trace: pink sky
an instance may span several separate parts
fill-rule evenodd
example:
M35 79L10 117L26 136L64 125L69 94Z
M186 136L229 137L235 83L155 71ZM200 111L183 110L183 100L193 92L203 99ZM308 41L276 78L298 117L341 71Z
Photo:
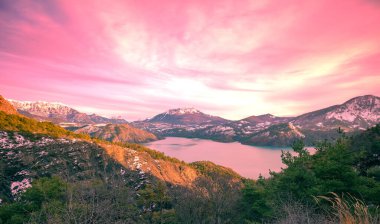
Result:
M159 1L145 0L82 1L68 0L17 0L1 0L0 8L0 94L8 98L23 100L59 101L85 112L94 112L104 115L121 115L129 120L147 118L170 108L185 107L195 107L205 112L232 119L239 119L247 116L268 113L276 115L295 115L343 102L355 96L369 94L380 96L380 2L376 0L356 0L334 1L329 0L307 1L302 0L256 1L166 0Z

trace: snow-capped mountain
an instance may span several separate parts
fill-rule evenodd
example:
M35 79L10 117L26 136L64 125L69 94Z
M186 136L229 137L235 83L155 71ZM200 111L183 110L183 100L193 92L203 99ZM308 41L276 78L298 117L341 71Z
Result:
M249 144L258 144L263 145L267 144L274 145L289 145L296 139L303 139L308 144L313 144L315 141L334 138L339 135L337 131L339 128L348 133L360 131L374 126L380 122L380 98L372 95L366 95L353 98L340 105L336 105L326 108L301 115L289 120L284 124L269 126L265 129L258 131L246 136L240 134L240 141Z
M173 115L191 114L198 114L203 113L198 110L194 108L178 108L176 109L171 109L168 111L167 112L168 114Z
M340 105L333 106L320 110L301 115L295 118L292 122L298 127L302 129L323 130L335 129L340 127L347 131L364 130L375 125L380 122L380 98L375 96L370 95L366 95L353 98Z
M308 145L318 140L325 139L330 139L338 136L337 129L340 128L349 133L355 132L366 129L380 123L380 98L372 95L366 95L353 98L342 104L307 113L296 117L279 117L269 114L248 117L241 120L235 121L228 120L220 117L206 114L194 108L182 108L172 109L145 120L132 122L133 126L147 131L159 136L192 137L210 139L226 142L237 141L247 144L258 145L289 145L296 139L303 138ZM88 115L77 111L65 105L57 103L37 102L28 102L12 101L12 104L17 108L19 113L42 120L50 120L57 123L62 122L72 122L84 124L115 123L126 123L126 121L121 119L110 119L95 115Z
M301 115L296 117L279 117L269 114L248 117L237 121L231 121L218 117L204 114L197 110L192 108L178 109L173 109L141 122L134 122L133 124L138 127L149 131L160 136L191 137L210 139L226 142L237 141L247 144L258 145L267 145L288 146L296 139L304 139L307 144L311 144L318 140L329 139L334 138L338 136L337 129L340 128L349 133L366 129L380 123L380 98L372 95L367 95L354 98L340 105L333 106Z
M26 111L32 114L43 117L51 117L55 115L56 116L67 116L71 114L76 113L77 111L61 103L55 102L35 101L36 102L28 101L20 101L9 99L9 103L10 102L19 110Z
M198 124L196 125L205 124L218 124L227 122L228 120L219 117L206 114L194 108L179 108L175 109L171 109L163 113L157 115L149 119L145 120L145 122L155 123L159 122L160 123L164 123L184 125L191 125Z
M46 120L51 121L55 123L74 123L85 124L108 123L115 123L119 124L126 123L128 122L123 119L112 119L93 114L89 115L80 112L68 106L61 103L40 101L26 101L8 100L18 111L19 113L32 118L40 120Z

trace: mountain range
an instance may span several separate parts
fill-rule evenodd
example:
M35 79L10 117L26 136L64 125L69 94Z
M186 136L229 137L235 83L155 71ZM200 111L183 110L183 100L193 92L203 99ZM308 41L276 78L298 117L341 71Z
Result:
M139 128L147 130L159 136L169 136L199 138L209 139L226 142L238 141L244 144L255 145L280 146L289 146L297 139L303 139L307 144L312 145L318 140L323 139L330 139L338 136L337 130L340 129L348 133L352 133L364 130L375 125L380 122L380 98L372 95L366 95L353 98L341 104L293 117L279 117L269 114L248 117L237 121L233 121L205 114L194 109L182 109L170 110L147 120L132 122L131 124ZM193 123L195 113L199 122ZM172 122L178 120L182 122Z
M70 123L83 124L95 124L104 123L123 124L128 122L124 119L114 118L108 118L104 117L94 114L90 114L82 113L68 106L61 103L54 103L42 101L37 101L33 102L29 101L21 101L9 99L7 100L16 108L19 113L32 118L43 121L51 121L58 124Z
M213 172L221 172L234 183L241 181L241 177L230 169L207 162L197 162L189 164L136 144L118 144L108 141L99 140L88 136L74 133L50 122L38 121L20 114L16 110L9 102L0 96L0 163L1 167L0 178L0 206L17 201L21 195L35 184L36 178L46 182L48 177L59 178L71 184L83 184L83 186L101 186L106 185L107 198L114 191L124 189L122 193L127 199L125 207L134 212L127 217L133 220L126 223L137 223L147 211L147 206L154 208L155 202L147 202L141 206L141 202L155 192L149 194L145 197L146 189L161 189L166 192L176 193L175 190L187 191L192 186L197 186L198 178L205 178ZM117 128L119 124L110 124L104 126L106 130L118 132ZM106 209L103 204L98 202L101 210ZM123 124L124 129L132 128L127 124ZM10 221L5 223L23 223ZM89 188L85 188L83 192L87 192ZM4 211L0 215L4 218ZM151 135L153 141L155 136Z
M74 124L64 124L66 128L95 136L102 136L107 139L115 139L129 134L117 134L122 130L137 128L152 133L160 138L169 136L180 137L200 138L226 142L238 141L244 144L255 145L282 146L290 146L295 139L302 139L308 144L314 144L316 140L333 138L338 135L337 131L339 128L347 133L351 133L366 129L380 123L380 98L372 95L366 95L353 98L341 104L332 106L293 117L279 117L269 114L248 117L240 120L234 121L204 113L194 108L182 108L172 109L144 120L131 122L127 127L101 126L95 124L120 124L128 122L122 119L111 119L95 115L88 115L64 105L57 103L14 101L10 101L20 113L26 116L43 120L48 120L58 123L66 122ZM139 139L133 142L140 142Z
M282 202L272 201L262 196L263 186L271 191L264 191L264 195L272 195L283 198L291 194L297 194L302 188L293 188L299 185L297 181L312 183L310 192L324 191L316 195L323 195L336 190L330 190L332 185L336 189L353 184L352 190L360 189L369 198L373 198L374 207L378 205L379 184L378 159L380 129L379 125L350 139L342 138L340 143L318 151L314 155L306 154L293 157L289 154L285 154L287 161L293 160L288 167L268 179L262 178L257 181L243 178L232 170L206 161L187 163L137 144L124 144L101 140L85 135L72 132L50 122L40 121L19 114L9 102L0 96L0 223L27 223L31 220L36 223L210 223L203 220L227 223L244 223L254 210L246 210L252 207L260 209L268 204ZM221 126L230 127L237 130L250 129L246 124L256 124L255 130L263 130L251 133L253 137L260 138L262 133L268 139L276 138L275 134L291 132L296 137L307 137L305 130L334 130L337 125L346 131L361 130L361 126L369 126L378 121L378 97L366 96L353 99L343 104L292 118L283 118L270 115L255 116L237 121L211 121L210 116L191 109L187 110L183 109L177 110L173 116L199 116L199 126L204 126L208 130ZM128 124L89 124L76 130L88 129L87 133L92 133L92 129L103 127L106 132L120 132L116 128L122 125L127 129L132 126ZM153 125L157 123L165 123L166 115L159 122L148 119L144 122ZM182 125L172 121L171 125L186 127L188 119L182 119ZM307 169L298 162L307 160ZM312 125L311 119L318 121L317 125ZM345 147L354 147L349 152ZM285 139L288 135L280 135ZM324 223L318 219L316 223Z

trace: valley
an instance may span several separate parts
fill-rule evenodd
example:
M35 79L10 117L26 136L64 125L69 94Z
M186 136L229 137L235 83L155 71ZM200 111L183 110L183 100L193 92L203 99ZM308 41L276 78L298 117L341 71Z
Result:
M169 137L160 140L161 134L155 135L142 129L138 129L133 123L115 124L96 123L96 124L75 123L64 128L47 121L26 117L25 113L21 114L4 98L0 97L0 220L6 223L27 223L29 219L34 223L70 223L78 221L82 223L94 222L98 223L123 221L127 223L188 223L199 223L205 220L225 220L232 223L240 223L247 220L272 219L272 213L282 213L281 209L267 205L273 203L282 204L274 195L296 194L305 203L313 203L308 196L316 190L308 188L302 189L298 184L304 180L316 187L317 195L326 194L325 187L334 192L344 191L356 194L356 188L365 189L363 198L370 203L378 204L376 197L371 196L379 194L378 173L378 153L379 125L349 139L343 132L334 130L339 135L336 140L320 141L315 150L310 150L300 141L306 137L293 123L298 118L277 118L271 115L246 118L245 122L258 122L257 131L273 129L271 134L265 134L263 138L269 146L273 139L278 143L278 134L289 129L295 134L293 149L248 146L231 139L218 142L205 139ZM178 109L152 120L149 125L165 123L168 132L173 126L193 131L200 127L209 130L213 129L231 133L232 128L226 128L234 122L208 115L193 109ZM336 220L323 213L316 212L313 219ZM367 125L377 118L376 114L365 121ZM371 105L377 113L377 102ZM145 142L145 147L132 142ZM298 218L304 218L304 214L297 214ZM368 216L374 221L378 216ZM54 205L57 210L49 210ZM195 124L189 126L193 119Z
M0 224L380 224L380 0L311 1L295 0L223 0L219 1L185 0L98 0L94 1L58 0L0 0Z
M237 142L225 143L202 139L194 139L175 137L166 137L166 139L143 144L147 147L164 153L167 155L189 163L197 161L210 161L216 164L231 168L245 178L257 179L261 175L264 177L269 177L269 170L279 172L283 166L281 159L281 155L282 151L291 151L291 148L261 147L243 145Z
M223 142L239 142L243 144L257 146L265 146L290 147L295 140L301 139L308 145L315 145L318 141L335 139L339 136L338 129L350 134L357 133L373 126L380 122L380 98L372 95L366 95L353 98L343 103L315 111L292 117L279 117L269 114L253 116L234 121L217 116L206 114L194 108L182 108L172 109L144 120L128 122L123 119L112 119L93 114L87 115L65 105L59 103L10 101L20 113L28 117L54 122L69 130L89 134L94 137L113 141L143 143L166 137L200 138Z

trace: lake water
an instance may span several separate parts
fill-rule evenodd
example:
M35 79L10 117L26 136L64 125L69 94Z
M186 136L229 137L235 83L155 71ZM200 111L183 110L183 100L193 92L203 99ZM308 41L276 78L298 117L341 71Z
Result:
M292 150L289 148L280 148L260 147L244 145L236 142L230 143L222 143L209 140L172 137L168 137L165 139L145 144L148 147L164 153L169 156L188 162L207 160L223 166L231 168L242 176L255 179L261 174L265 177L269 177L269 170L276 171L280 171L284 166L281 161L281 149L286 150Z

